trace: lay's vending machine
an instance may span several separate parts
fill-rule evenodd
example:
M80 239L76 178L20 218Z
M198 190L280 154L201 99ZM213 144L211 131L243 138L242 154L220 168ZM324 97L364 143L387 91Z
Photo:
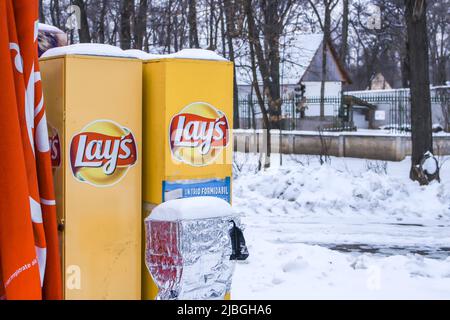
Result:
M193 58L181 58L167 57L144 61L143 66L143 219L150 215L153 208L165 201L183 198L205 196L217 197L231 202L232 143L233 85L233 62L221 60L201 60ZM158 290L144 264L142 270L142 293L144 299L155 299Z
M63 54L41 58L40 63L49 129L62 254L65 299L141 299L141 173L142 87L142 64L140 60L121 57L93 56Z

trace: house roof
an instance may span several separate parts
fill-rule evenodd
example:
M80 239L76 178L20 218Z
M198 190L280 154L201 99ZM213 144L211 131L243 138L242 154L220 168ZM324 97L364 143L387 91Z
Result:
M290 36L282 47L280 54L280 59L283 61L280 67L280 71L282 78L282 83L287 84L296 84L301 80L311 64L323 41L323 34L309 34L307 35L298 35Z
M311 65L314 59L320 58L320 50L323 40L323 33L317 34L296 34L285 36L280 47L280 75L282 84L297 84L307 73L311 71ZM252 83L251 69L251 65L248 46L244 43L238 44L238 56L235 60L237 69L236 73L238 85L248 85ZM347 72L340 62L338 55L332 45L328 44L330 57L336 62L336 67L343 82L351 82ZM261 84L261 79L258 80Z

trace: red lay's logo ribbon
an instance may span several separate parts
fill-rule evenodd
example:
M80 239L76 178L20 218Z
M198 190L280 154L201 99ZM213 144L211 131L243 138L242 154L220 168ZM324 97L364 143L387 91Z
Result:
M187 106L179 113L174 116L171 121L169 130L170 138L170 146L173 157L177 160L195 166L202 166L207 165L213 162L224 148L228 145L229 139L229 126L227 118L225 114L211 105L201 102L197 102Z
M70 147L70 162L73 174L79 181L87 182L93 185L104 186L111 185L119 181L126 173L129 167L135 164L137 160L137 147L135 139L131 131L128 129L108 120L102 120L93 122L87 126L79 133L75 135L72 139Z
M56 169L60 167L61 163L61 147L59 135L57 130L56 129L49 125L48 126L48 131L49 141L51 160L52 168Z

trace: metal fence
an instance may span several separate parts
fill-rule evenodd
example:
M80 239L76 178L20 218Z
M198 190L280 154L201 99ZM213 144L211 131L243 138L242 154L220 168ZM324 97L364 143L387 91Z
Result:
M298 130L302 121L304 122L310 120L319 116L318 112L320 111L321 97L308 97L304 102L308 109L306 112L313 110L317 111L317 116L306 115L302 115L300 104L300 100L295 98L282 99L280 122L283 130ZM249 99L239 99L239 128L244 129L258 129L262 128L262 114L260 106L257 100ZM324 97L324 104L328 111L325 122L329 123L330 125L335 124L336 126L340 123L339 112L341 105L341 96L336 97ZM268 107L266 103L266 110Z
M308 97L304 102L308 109L305 115L299 109L299 100L295 98L283 99L281 109L280 125L283 130L300 130L315 126L314 130L321 126L324 130L343 131L354 130L359 125L353 122L353 115L347 120L342 97L324 97L324 103L328 111L323 121L318 121L321 101L321 97ZM344 92L344 95L354 96L375 106L377 111L382 113L383 118L377 118L374 110L367 118L367 125L371 128L381 128L396 132L405 132L410 131L411 115L411 107L409 89L396 89L398 90ZM439 88L432 88L431 93L432 114L433 124L439 124L445 129L449 130L450 110L450 87L443 87ZM239 128L246 129L257 129L262 128L262 114L257 100L251 99L239 99Z

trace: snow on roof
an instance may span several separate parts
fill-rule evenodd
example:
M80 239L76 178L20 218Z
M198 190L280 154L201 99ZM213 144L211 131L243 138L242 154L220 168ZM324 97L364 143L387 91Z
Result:
M280 48L280 74L282 84L297 84L304 74L308 67L311 63L316 53L320 47L323 41L323 34L296 34L287 35L283 38ZM241 42L240 47L237 51L239 56L236 60L237 72L236 70L237 81L239 85L248 85L252 83L252 78L250 68L251 64L249 54L249 48Z
M145 220L168 221L191 220L225 217L231 217L233 214L230 204L224 200L214 197L197 197L193 198L185 198L167 201L154 208L151 214Z
M64 33L63 31L56 27L51 25L40 23L38 23L38 30L44 32L60 33Z
M310 34L306 35L294 35L288 38L281 50L280 57L283 62L280 68L280 72L283 79L283 83L290 84L297 84L302 77L311 63L316 53L319 49L323 41L323 34Z

